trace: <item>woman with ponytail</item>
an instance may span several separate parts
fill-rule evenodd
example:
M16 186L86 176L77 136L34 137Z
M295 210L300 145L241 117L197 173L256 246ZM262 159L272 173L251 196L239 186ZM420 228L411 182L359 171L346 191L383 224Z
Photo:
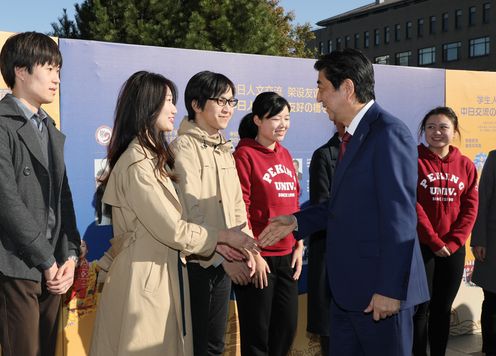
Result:
M281 144L290 126L290 105L284 98L273 92L266 92L258 95L253 103L252 112L243 118L239 127L240 141L234 154L250 225L256 238L268 224L271 217L290 214L298 211L299 184L291 155ZM242 356L259 355L284 356L288 354L296 331L298 304L298 281L302 266L303 241L296 242L291 233L275 245L264 248L256 257L256 271L251 283L246 286L234 285L240 324L241 344Z

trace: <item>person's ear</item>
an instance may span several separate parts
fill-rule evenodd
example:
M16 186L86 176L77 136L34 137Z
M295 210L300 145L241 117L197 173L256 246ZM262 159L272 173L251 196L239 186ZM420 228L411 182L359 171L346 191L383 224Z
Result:
M200 107L198 102L197 100L193 100L192 103L192 107L195 112L195 113L199 113L203 111Z
M253 120L256 126L259 127L262 125L262 119L259 118L258 115L254 115L253 118Z
M342 86L344 91L345 91L346 98L352 102L355 103L356 99L354 98L356 97L355 92L355 86L352 80L348 78L344 80L341 85Z
M26 67L20 67L16 66L15 68L14 66L14 72L16 80L16 83L18 78L20 81L24 81L29 73Z

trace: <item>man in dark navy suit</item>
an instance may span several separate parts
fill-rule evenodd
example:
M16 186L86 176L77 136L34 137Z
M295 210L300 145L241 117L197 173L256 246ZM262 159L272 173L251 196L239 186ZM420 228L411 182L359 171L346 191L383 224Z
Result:
M271 245L290 230L295 230L300 238L318 230L327 229L327 244L326 259L331 298L329 355L347 355L410 356L412 348L412 318L415 306L429 299L424 269L416 231L416 209L417 152L415 143L407 126L375 103L373 66L360 51L345 49L321 57L314 66L318 73L318 91L317 100L323 104L330 118L347 127L341 146L329 200L293 215L276 217L259 238L261 246Z

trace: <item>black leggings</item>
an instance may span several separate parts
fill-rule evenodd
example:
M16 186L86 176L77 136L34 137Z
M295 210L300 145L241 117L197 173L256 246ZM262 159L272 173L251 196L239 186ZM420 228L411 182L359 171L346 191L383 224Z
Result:
M461 247L449 257L438 257L427 247L421 244L421 248L424 261L431 299L430 301L419 305L416 313L414 317L414 333L413 354L416 356L427 356L427 339L429 342L431 356L444 356L445 354L449 335L450 320L452 305L460 286L464 268L465 260L465 246Z

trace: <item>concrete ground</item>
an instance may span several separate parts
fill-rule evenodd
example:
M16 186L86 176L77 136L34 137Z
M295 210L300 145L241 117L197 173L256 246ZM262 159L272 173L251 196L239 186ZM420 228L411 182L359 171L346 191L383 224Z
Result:
M446 356L464 356L468 355L475 356L481 356L485 355L481 352L482 344L482 339L481 334L476 334L472 335L450 336L448 344L448 348Z

